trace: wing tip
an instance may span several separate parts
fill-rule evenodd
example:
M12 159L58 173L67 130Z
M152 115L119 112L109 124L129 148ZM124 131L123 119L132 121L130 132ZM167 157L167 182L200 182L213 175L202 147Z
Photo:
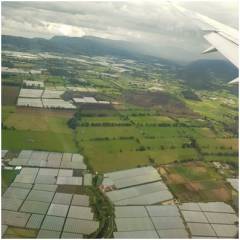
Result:
M239 84L239 78L238 77L228 83L229 85L238 84Z
M216 52L217 50L214 46L210 46L210 47L203 51L202 54L208 54L206 53Z

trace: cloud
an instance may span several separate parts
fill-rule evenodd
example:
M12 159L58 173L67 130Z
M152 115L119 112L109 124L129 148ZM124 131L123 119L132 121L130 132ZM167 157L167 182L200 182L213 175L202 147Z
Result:
M202 37L202 33L198 29L189 19L183 16L172 7L168 1L158 1L150 0L142 1L132 1L80 2L2 2L2 33L6 34L30 37L39 37L50 38L55 35L80 36L88 35L116 40L124 40L136 43L136 46L141 46L146 51L157 55L175 57L185 53L187 58L194 58L198 57L199 53L206 44ZM238 16L237 5L237 0L230 0L226 2L222 1L207 2L191 1L181 1L184 6L198 11L203 12L211 17L234 26L238 25L236 20Z

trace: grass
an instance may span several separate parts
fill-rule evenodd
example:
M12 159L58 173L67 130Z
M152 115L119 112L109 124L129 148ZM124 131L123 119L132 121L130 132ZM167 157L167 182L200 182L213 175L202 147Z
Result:
M3 129L2 134L2 147L6 149L13 150L29 149L64 152L78 152L73 139L73 131L68 127L67 122L70 117L71 117L71 113L58 112L38 111L37 110L29 111L18 109L14 107L3 107L3 120L4 126L9 129ZM13 130L9 130L10 127Z
M158 164L164 164L171 163L175 161L180 161L193 159L194 160L198 159L198 155L195 149L187 148L186 149L180 148L176 149L154 150L148 150L147 148L141 149L144 145L139 144L136 140L128 139L130 140L119 140L83 141L79 142L84 154L87 158L90 163L93 167L95 171L101 172L105 172L130 168L136 167L140 165L148 165L153 163ZM154 162L151 161L153 158Z
M45 131L11 130L2 130L2 146L4 149L15 150L29 149L42 150L50 151L67 152L77 152L77 149L73 140L73 136L70 134Z
M149 164L147 152L137 151L135 150L141 146L134 140L118 140L96 141L81 141L80 144L84 154L95 171L101 172L101 173L110 171L119 170L136 167L139 165L144 165Z
M234 151L238 151L238 139L236 138L212 138L207 140L209 141L206 141L206 138L198 138L197 141L200 146L200 147L204 148L217 149L230 149Z
M180 118L179 117L176 119L178 123L184 124L188 126L201 127L205 127L207 126L207 122L205 120L201 119L196 119Z
M203 128L185 127L141 127L140 129L142 133L145 137L165 138L174 137L215 137L214 133L208 128Z
M37 230L21 228L13 227L8 227L8 228L4 236L7 238L36 238L37 236L38 231Z
M166 150L150 151L149 152L149 156L153 159L156 164L166 164L171 163L177 161L182 162L180 161L193 160L198 160L199 158L198 154L196 150L191 148L183 149L178 149L171 150L171 149Z
M110 123L117 124L129 123L129 121L123 120L118 117L113 117L109 116L107 117L83 117L81 120L81 124L84 123L95 124L97 123L98 124Z
M5 192L6 190L14 180L17 175L19 172L19 170L8 170L2 169L2 192Z
M209 128L203 127L137 127L132 126L128 127L79 127L77 130L77 139L79 144L93 169L100 172L104 172L135 167L139 165L154 164L158 165L193 160L198 160L203 158L196 148L185 147L191 143L190 138L200 139L202 143L218 147L224 145L227 147L234 147L236 150L236 139L226 143L225 139L216 138L215 134ZM199 145L204 154L205 148L200 143ZM113 116L106 119L112 120Z
M172 149L177 148L181 148L183 144L189 144L190 142L191 141L187 138L177 137L174 137L170 138L153 138L155 139L140 138L140 142L146 149L157 150L162 150L171 148Z
M173 124L174 122L175 121L170 118L165 116L135 116L137 117L131 116L130 119L133 123L138 124Z
M2 106L2 122L5 123L5 122L10 115L14 113L15 113L16 109L16 107L14 106Z
M68 128L67 121L68 121L70 117L62 115L56 116L49 114L38 112L32 112L28 111L30 112L16 112L11 114L5 119L4 123L8 128L13 127L20 130L42 131L48 131L58 133L71 134L71 130L72 129Z
M208 138L207 140L204 138L198 138L197 141L198 145L200 148L205 160L210 161L217 161L218 158L222 160L225 158L226 162L232 162L237 159L238 153L238 139L234 138Z
M108 140L106 141L85 141L80 143L84 151L91 152L96 151L110 153L122 152L129 151L134 151L141 146L134 140Z
M77 130L77 138L80 140L86 140L100 138L110 138L117 139L123 137L131 137L135 138L139 136L141 136L140 135L137 129L133 127L78 127Z
M203 101L187 101L188 106L196 112L209 119L212 120L225 123L230 125L233 124L233 121L236 116L238 116L238 112L226 106L222 105L221 101L217 100L213 101L213 100L204 99Z
M84 151L85 157L86 155L90 163L94 166L94 170L99 172L100 173L105 173L105 172L121 170L130 168L134 168L140 166L144 166L149 164L148 155L144 152L128 151L113 153L107 153L103 151L100 152L96 150L93 152L88 152Z

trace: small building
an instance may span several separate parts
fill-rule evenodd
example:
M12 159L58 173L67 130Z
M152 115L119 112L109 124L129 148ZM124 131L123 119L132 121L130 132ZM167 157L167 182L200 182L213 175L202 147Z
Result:
M79 103L84 104L84 103L89 104L110 104L110 102L106 101L98 101L93 97L84 97L82 98L73 98L73 100L75 103Z
M38 88L44 88L44 83L41 81L35 81L25 80L24 79L23 84L25 87Z

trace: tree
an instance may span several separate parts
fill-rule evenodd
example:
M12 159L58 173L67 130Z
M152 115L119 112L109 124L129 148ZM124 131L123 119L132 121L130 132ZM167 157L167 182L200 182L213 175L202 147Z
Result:
M78 120L74 117L70 119L69 119L67 123L69 127L69 128L74 129L76 129L78 125Z
M79 108L71 119L69 119L67 123L70 128L75 129L78 127L79 123L79 122L81 119L81 111Z

